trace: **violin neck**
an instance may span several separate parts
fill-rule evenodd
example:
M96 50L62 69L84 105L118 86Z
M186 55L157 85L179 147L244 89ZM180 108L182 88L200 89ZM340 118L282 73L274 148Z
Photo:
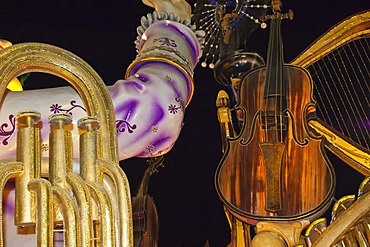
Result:
M148 190L150 177L152 173L147 170L146 170L143 176L138 190L136 194L136 197L141 197L147 194Z
M268 47L267 62L266 66L267 68L266 77L266 81L264 95L265 98L274 97L280 97L284 98L286 94L286 85L284 85L283 74L283 66L284 62L283 55L283 45L281 31L281 23L282 17L280 11L274 11L271 22L269 43Z
M155 157L148 160L147 161L149 164L148 168L146 169L144 173L140 184L136 194L136 197L141 197L146 195L148 191L149 183L151 175L159 171L158 169L164 166L163 164L164 158L163 156L158 156L160 157Z

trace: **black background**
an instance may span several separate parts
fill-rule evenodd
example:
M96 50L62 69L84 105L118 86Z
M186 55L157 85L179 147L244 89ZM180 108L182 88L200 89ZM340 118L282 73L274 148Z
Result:
M195 91L193 99L186 111L185 125L178 141L170 153L165 156L165 167L159 173L152 176L149 193L155 198L159 212L160 222L160 246L202 246L208 237L212 246L225 246L229 237L228 225L213 185L214 172L221 157L221 145L215 105L216 94L222 87L215 82L211 70L197 66L195 73ZM139 24L141 16L152 10L137 0L107 1L98 0L84 1L71 1L67 0L53 1L1 0L0 5L0 38L6 39L14 43L29 42L41 42L55 45L73 52L89 63L103 79L107 85L111 85L118 79L122 78L127 67L134 58L136 53L133 43L136 37L136 28ZM332 26L346 17L370 7L369 0L328 0L322 1L288 0L283 2L283 10L292 9L296 15L292 22L285 21L282 27L284 42L285 61L290 61L299 54L311 43ZM338 174L337 198L344 194L355 193L362 177L334 158L333 164ZM120 163L128 176L134 194L141 176L147 165L144 160L131 159ZM68 84L54 77L33 73L26 83L26 89L60 86ZM265 58L267 47L268 29L255 31L249 42L249 50L258 52ZM192 5L196 1L189 1Z

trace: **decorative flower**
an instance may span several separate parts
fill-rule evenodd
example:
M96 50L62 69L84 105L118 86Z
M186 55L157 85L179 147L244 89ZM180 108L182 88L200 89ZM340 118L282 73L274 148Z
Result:
M76 103L77 102L76 100L72 100L70 103L71 107L67 109L63 109L61 105L57 104L52 104L50 107L50 111L54 113L61 113L59 112L70 113L68 114L73 115L73 113L72 113L74 110L79 108L85 112L86 112L86 110L83 106Z
M155 146L149 145L148 145L145 150L145 152L150 153L148 154L153 155L154 147Z
M61 106L58 104L52 104L50 107L50 111L54 113L54 114L57 113L61 112L62 110L62 106Z
M171 104L168 108L169 112L173 114L176 114L179 108L180 107L178 107L175 105Z

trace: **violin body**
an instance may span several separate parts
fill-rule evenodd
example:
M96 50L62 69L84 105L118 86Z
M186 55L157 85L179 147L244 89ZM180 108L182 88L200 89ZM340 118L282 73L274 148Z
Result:
M149 195L142 196L133 198L133 210L134 232L134 242L136 247L154 247L158 246L159 234L159 225L157 209L153 198Z
M245 114L243 127L238 137L229 140L225 153L217 169L215 176L215 186L221 200L229 211L240 220L254 225L260 220L276 220L311 219L321 214L329 207L334 191L335 178L333 169L323 151L323 142L308 131L307 120L315 116L315 104L312 98L312 84L310 75L302 68L285 64L282 67L282 78L285 88L283 108L279 102L281 97L266 96L266 76L268 72L268 67L264 66L251 71L242 78L239 94L239 103L237 107L242 109Z
M156 206L153 197L148 194L148 189L151 175L158 172L158 169L164 166L163 164L164 158L163 156L159 156L147 160L149 165L144 173L136 195L132 198L132 202L134 239L134 247L157 247L159 239L159 227L158 214Z

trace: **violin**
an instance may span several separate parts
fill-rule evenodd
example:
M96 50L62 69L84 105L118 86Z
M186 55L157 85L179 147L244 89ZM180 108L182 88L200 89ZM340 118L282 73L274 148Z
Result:
M134 247L157 247L159 238L159 225L157 209L155 203L154 199L147 193L149 184L150 176L154 173L159 172L158 168L163 167L163 163L164 157L160 156L148 160L149 166L145 171L143 176L138 190L135 196L132 200L133 214L134 238Z
M266 65L251 70L242 77L239 92L239 101L236 107L244 112L244 122L240 133L237 137L228 139L226 149L215 173L215 186L218 194L228 211L241 221L254 225L263 220L271 220L278 221L304 219L311 220L322 214L329 207L334 193L335 181L334 170L324 151L322 139L309 129L307 124L308 120L316 118L316 106L313 97L313 85L310 75L304 68L284 63L281 30L282 19L292 19L292 11L282 15L279 0L273 0L273 14L265 18L271 20L267 60Z

